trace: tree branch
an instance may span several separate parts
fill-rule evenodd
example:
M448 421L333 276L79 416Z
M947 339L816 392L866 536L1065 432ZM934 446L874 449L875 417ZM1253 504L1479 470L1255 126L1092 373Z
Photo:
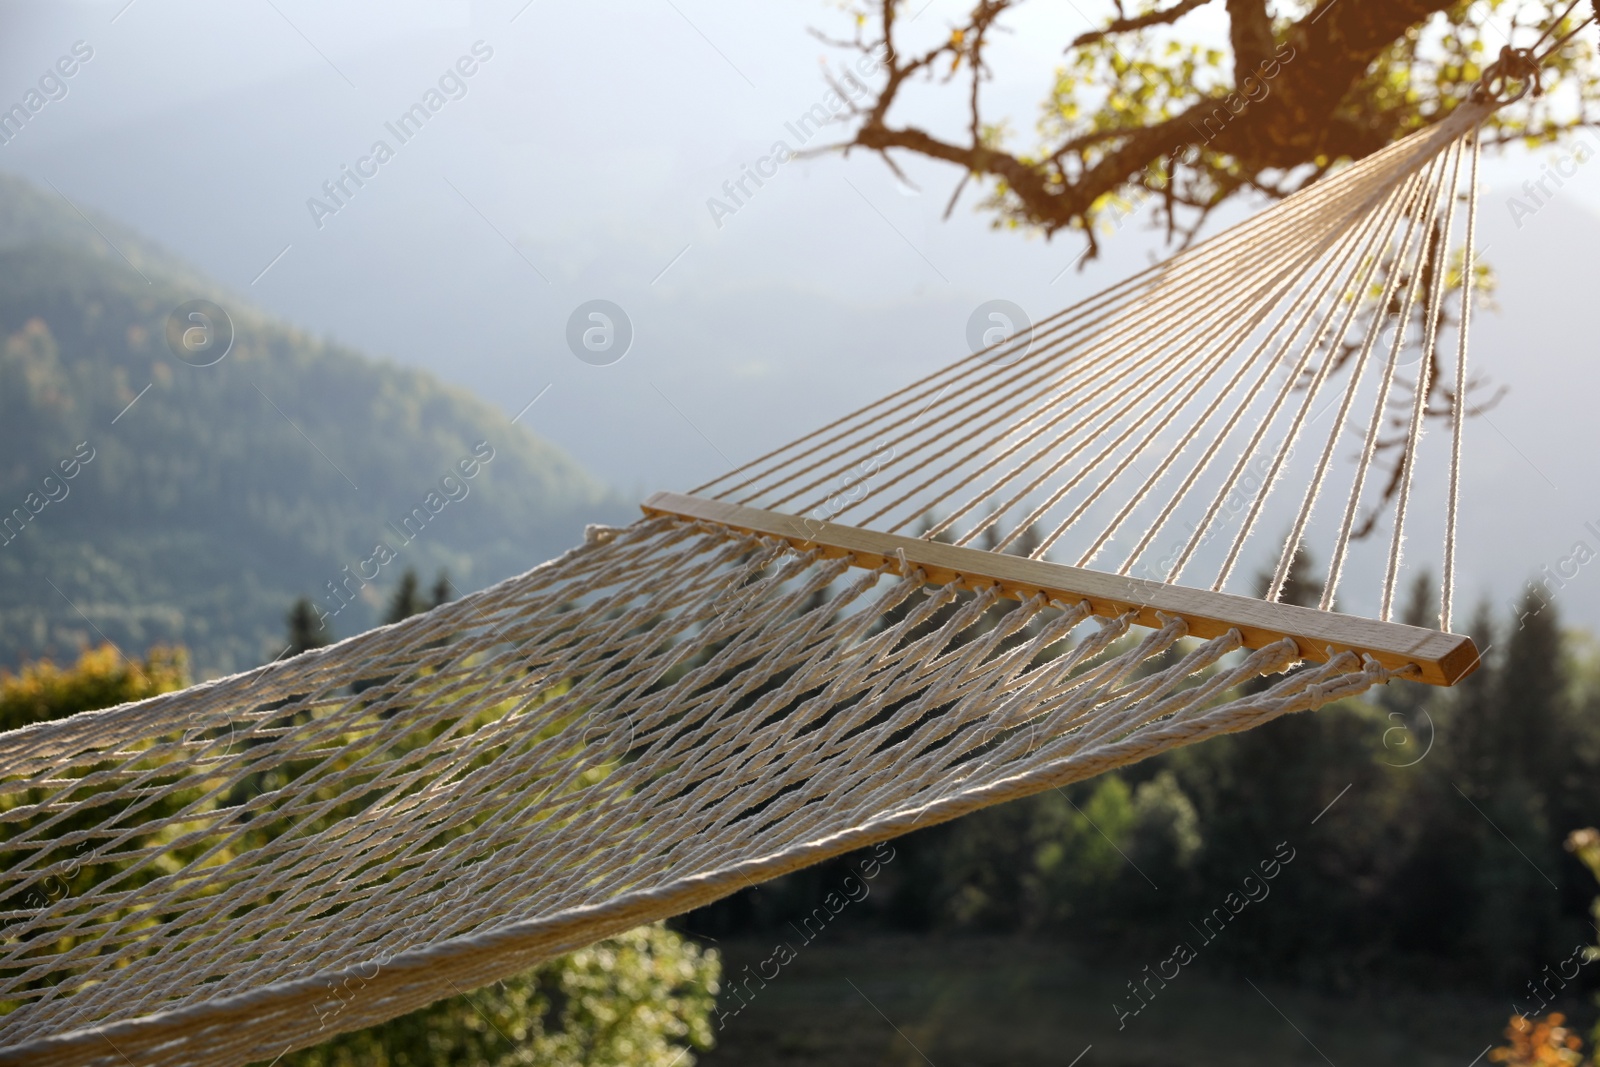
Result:
M882 29L888 57L885 85L849 145L885 154L896 148L951 162L973 174L1000 179L1025 219L1050 234L1066 228L1088 230L1092 208L1101 198L1129 184L1140 184L1149 167L1197 148L1202 162L1184 161L1209 180L1220 180L1226 172L1202 160L1231 157L1246 174L1325 164L1328 159L1361 158L1389 143L1393 133L1376 122L1362 123L1363 109L1345 106L1351 90L1386 47L1455 0L1341 0L1288 27L1283 44L1275 44L1265 0L1228 0L1239 71L1255 81L1240 84L1250 95L1235 92L1209 97L1160 122L1092 134L1097 150L1091 160L1071 141L1043 166L979 141L974 80L967 145L946 141L916 126L891 126L887 115L906 83L946 54L980 67L984 33L1017 0L980 0L965 31L919 57L903 59L894 46L894 0L882 0ZM1168 22L1208 0L1184 0L1163 12L1115 21L1112 28L1149 19ZM1070 175L1060 166L1065 153L1074 151L1084 167ZM1235 189L1250 183L1234 178L1227 182ZM1167 169L1175 178L1179 165L1169 161Z
M1157 25L1172 24L1193 10L1212 2L1212 0L1181 0L1175 6L1165 10L1152 12L1136 17L1119 17L1104 29L1087 32L1074 39L1068 47L1069 50L1084 47L1098 42L1110 36L1134 31Z
M1226 6L1230 21L1230 39L1234 54L1234 85L1242 89L1248 89L1247 79L1259 76L1255 73L1274 54L1276 47L1272 22L1265 0L1227 0Z

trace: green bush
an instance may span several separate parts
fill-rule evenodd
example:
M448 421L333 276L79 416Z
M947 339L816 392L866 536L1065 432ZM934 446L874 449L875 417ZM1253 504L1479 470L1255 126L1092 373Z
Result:
M696 1061L684 1048L708 1049L714 1043L710 1023L721 970L717 950L706 950L659 924L640 928L573 953L498 984L446 1000L372 1028L347 1034L279 1060L280 1067L426 1067L460 1064L489 1067L686 1067Z

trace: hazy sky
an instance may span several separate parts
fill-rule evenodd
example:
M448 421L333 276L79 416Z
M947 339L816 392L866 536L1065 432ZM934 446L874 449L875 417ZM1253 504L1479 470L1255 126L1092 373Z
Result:
M114 0L108 3L0 3L0 103L10 104L80 40L94 52L20 136L0 147L0 165L120 219L179 253L248 301L378 356L425 367L494 403L626 493L686 488L965 353L966 321L979 302L1004 297L1042 317L1141 266L1161 245L1138 219L1110 241L1108 257L1083 272L1068 270L1082 245L993 230L971 191L943 221L956 172L908 160L912 188L867 155L788 162L734 213L717 218L707 202L781 141L799 147L789 125L824 97L824 70L853 60L806 31L848 32L841 10L826 0L604 0L562 5L548 0L322 0ZM1600 167L1582 167L1555 201L1517 225L1507 201L1552 153L1492 161L1483 211L1484 244L1502 279L1498 314L1483 316L1474 361L1513 392L1496 412L1470 425L1461 597L1506 596L1523 577L1566 554L1600 513L1591 284L1593 250L1600 242ZM993 110L1027 138L1063 44L1110 9L1108 2L1035 3L1020 11L994 53ZM596 298L624 307L636 335L625 359L595 367L574 357L564 338L573 310ZM1600 565L1563 594L1569 618L1600 626ZM405 143L387 128L432 89L447 95L445 105ZM332 213L307 204L350 166L370 174ZM937 38L964 5L933 0L913 27ZM911 113L938 125L955 119L946 95ZM1216 15L1206 11L1192 25L1215 35ZM393 157L367 162L382 139Z

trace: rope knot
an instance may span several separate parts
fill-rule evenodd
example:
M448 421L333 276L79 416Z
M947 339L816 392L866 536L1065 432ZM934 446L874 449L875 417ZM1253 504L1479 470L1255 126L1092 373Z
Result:
M1541 70L1539 60L1529 48L1516 48L1507 45L1502 47L1497 60L1485 70L1472 94L1472 99L1477 102L1495 101L1503 105L1517 101L1530 92L1536 98L1542 95ZM1519 86L1513 94L1509 88L1514 82Z

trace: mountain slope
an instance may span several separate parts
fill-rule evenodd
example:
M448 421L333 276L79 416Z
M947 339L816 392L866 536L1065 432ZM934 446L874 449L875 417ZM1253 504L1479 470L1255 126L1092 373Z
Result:
M404 567L415 567L427 577L444 565L462 592L527 569L577 542L585 522L624 519L629 511L566 457L483 403L422 373L379 363L282 326L242 306L228 308L236 336L228 355L214 366L197 367L175 358L166 341L166 319L177 306L200 295L186 281L169 282L153 255L140 264L154 283L93 248L35 243L0 250L0 517L11 521L0 533L0 664L105 638L136 652L157 641L189 644L203 674L241 669L268 659L282 647L283 613L296 595L315 595L337 637L367 628ZM20 234L14 220L2 220L0 244ZM36 220L20 235L53 233Z
M215 296L219 287L175 255L118 221L91 210L80 215L81 208L53 189L43 189L16 175L0 173L0 250L42 244L61 246L127 269L129 265L154 280L162 280L195 291L191 296Z

